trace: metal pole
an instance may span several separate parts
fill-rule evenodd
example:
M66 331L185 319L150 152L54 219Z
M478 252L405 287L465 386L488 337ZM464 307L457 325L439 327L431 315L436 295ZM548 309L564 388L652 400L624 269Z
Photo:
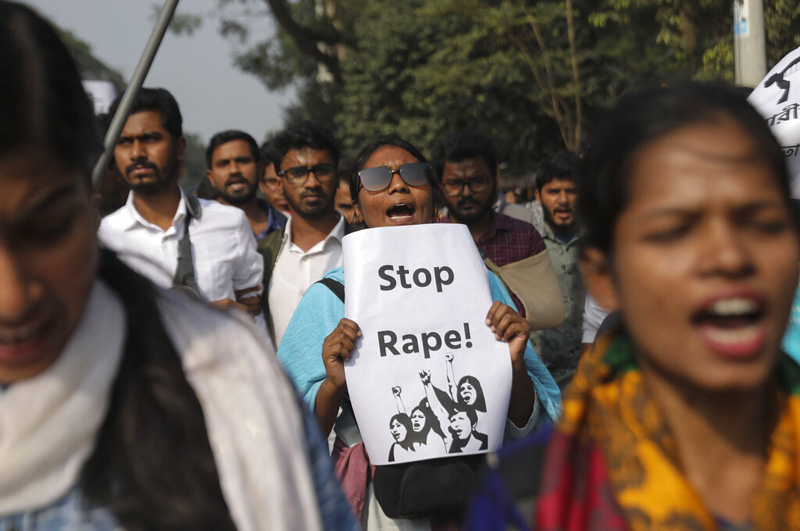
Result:
M735 84L754 87L763 79L767 72L766 61L765 33L763 11L763 0L734 0L734 45L735 67Z
M140 90L176 8L179 0L166 0L159 14L156 24L146 45L138 64L122 97L119 105L107 131L104 141L104 151L96 163L92 175L93 188L96 190L109 163L118 138L126 121L134 100Z

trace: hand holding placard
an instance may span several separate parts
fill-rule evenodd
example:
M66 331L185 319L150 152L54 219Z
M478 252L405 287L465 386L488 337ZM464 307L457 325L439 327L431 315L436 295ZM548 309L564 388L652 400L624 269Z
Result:
M520 316L520 314L508 306L498 301L494 301L487 315L486 324L489 325L496 338L501 341L508 342L512 363L512 367L516 370L525 370L524 359L524 354L530 332L530 328L526 320Z
M336 328L325 339L323 343L322 357L326 372L326 379L336 388L345 387L346 383L343 363L350 358L356 342L361 333L357 324L353 321L346 318L342 318Z
M350 358L355 347L356 341L362 334L357 324L350 319L342 318L335 329L324 339L322 351L322 358L326 373L326 377L319 389L315 402L315 410L323 433L327 436L332 429L337 417L340 402L346 390L346 383L344 367L344 362Z

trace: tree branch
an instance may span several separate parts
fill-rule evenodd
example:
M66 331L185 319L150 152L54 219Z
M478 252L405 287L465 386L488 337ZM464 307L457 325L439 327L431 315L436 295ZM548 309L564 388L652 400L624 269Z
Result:
M326 28L312 28L300 25L292 16L289 4L286 0L264 0L269 7L276 21L288 34L300 51L325 66L338 84L342 83L340 63L336 49L337 45L352 45L352 39L345 37L344 33L336 30L332 25Z
M573 76L573 81L575 85L575 128L573 142L573 146L567 145L568 149L576 151L580 144L581 137L582 109L582 105L580 75L577 58L576 41L572 5L572 0L566 0L567 19L568 29L568 37L570 48L570 58Z

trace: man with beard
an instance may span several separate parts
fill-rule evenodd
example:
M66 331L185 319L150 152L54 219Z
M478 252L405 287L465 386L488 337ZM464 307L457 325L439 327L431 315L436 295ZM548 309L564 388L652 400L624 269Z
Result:
M223 204L237 207L243 210L248 219L255 237L259 240L268 234L285 226L287 220L285 216L276 210L266 201L257 197L259 176L262 172L259 159L260 153L253 137L244 132L236 130L227 130L216 134L212 137L206 150L207 176L209 181L218 194L216 200Z
M129 266L162 287L179 287L219 308L235 307L249 312L262 322L260 299L263 262L257 251L252 231L245 215L241 210L188 195L178 184L186 143L182 133L182 117L176 101L167 90L143 88L137 96L114 150L115 165L122 178L131 190L125 205L102 220L98 234L103 245L117 253ZM115 113L119 103L117 98L109 113Z
M498 174L497 155L492 141L480 133L469 131L460 131L446 135L439 140L433 150L433 167L447 207L447 214L439 218L437 222L452 222L466 224L482 255L499 268L546 252L545 242L535 228L530 224L493 211L493 206L497 198ZM519 312L525 316L525 309L512 286L512 296Z
M576 369L580 353L585 292L578 264L580 231L574 210L578 192L574 178L574 173L578 158L573 152L563 151L543 159L537 168L535 196L543 211L543 222L537 227L543 237L564 298L565 318L561 326L531 334L535 349L562 390L570 380Z
M290 215L286 226L262 239L258 246L265 260L264 284L268 290L267 303L264 308L271 334L277 348L293 313L307 289L329 271L342 265L342 238L350 229L343 216L334 209L334 198L338 184L337 171L339 152L336 140L328 130L310 122L304 122L280 133L271 143L274 169L281 180Z

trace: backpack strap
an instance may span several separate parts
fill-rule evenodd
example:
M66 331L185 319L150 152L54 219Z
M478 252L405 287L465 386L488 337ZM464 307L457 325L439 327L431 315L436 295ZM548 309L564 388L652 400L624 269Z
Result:
M340 282L331 278L321 278L317 283L323 284L339 298L344 303L345 297L344 285Z
M200 219L202 212L202 208L198 199L194 195L186 194L184 197L186 211L184 233L178 243L177 264L176 271L173 278L173 286L184 286L190 289L199 296L199 290L196 279L194 265L192 255L192 246L190 238L190 226L192 219Z

